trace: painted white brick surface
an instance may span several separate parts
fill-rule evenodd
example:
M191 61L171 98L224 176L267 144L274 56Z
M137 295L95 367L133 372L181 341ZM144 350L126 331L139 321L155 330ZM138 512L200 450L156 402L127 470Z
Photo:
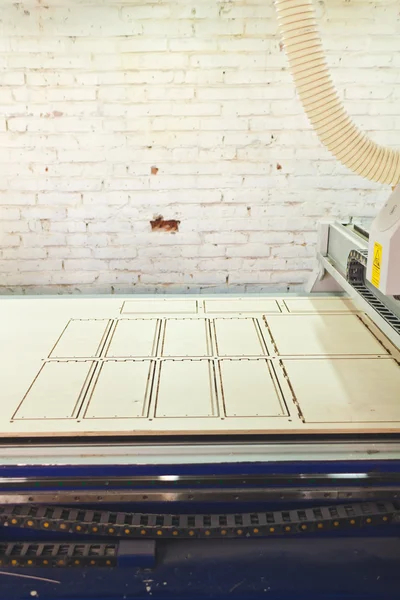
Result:
M0 292L158 291L251 291L301 289L315 261L316 228L319 219L375 215L390 191L353 175L337 163L320 144L301 109L279 40L272 0L47 0L2 0L0 14ZM330 66L341 97L353 119L377 141L394 147L400 145L400 16L398 3L391 0L324 0L318 3L318 14ZM158 217L179 222L177 232L153 230L150 223Z

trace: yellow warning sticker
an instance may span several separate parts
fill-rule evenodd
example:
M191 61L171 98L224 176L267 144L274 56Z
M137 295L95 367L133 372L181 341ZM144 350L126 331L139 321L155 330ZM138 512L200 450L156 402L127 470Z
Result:
M382 255L382 247L379 243L375 242L374 246L373 255L372 276L371 281L374 286L379 288L380 282L381 271Z

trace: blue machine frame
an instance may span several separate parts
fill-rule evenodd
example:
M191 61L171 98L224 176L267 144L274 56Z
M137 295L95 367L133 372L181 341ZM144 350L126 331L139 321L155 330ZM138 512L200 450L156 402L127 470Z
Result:
M397 525L352 531L316 533L285 537L233 539L156 540L155 567L138 562L130 566L111 568L0 568L0 599L17 600L35 597L47 600L105 600L158 598L168 600L200 599L257 598L320 600L339 598L349 600L393 600L398 598L400 586L400 531ZM90 464L89 452L85 464L18 464L6 459L0 468L1 502L10 502L20 494L29 501L35 501L43 494L54 500L70 496L74 504L83 505L88 493L93 494L107 507L118 505L120 509L140 512L211 513L276 509L359 501L371 498L396 498L400 492L400 460L388 456L372 443L368 453L384 454L386 459L336 460L278 460L222 462L208 461L186 464L111 464ZM71 534L43 533L2 527L0 539L71 539Z

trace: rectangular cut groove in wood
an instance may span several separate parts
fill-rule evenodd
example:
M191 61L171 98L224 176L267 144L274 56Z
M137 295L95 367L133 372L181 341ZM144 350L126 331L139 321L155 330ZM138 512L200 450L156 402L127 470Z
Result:
M350 314L335 315L321 314L312 315L308 314L292 315L266 316L265 320L278 353L282 356L345 355L388 355L387 351L379 341L356 315Z
M233 318L218 318L214 319L214 329L218 356L258 356L267 354L266 346L257 320L252 318Z
M288 416L288 412L271 362L263 359L249 360L232 359L219 361L219 367L226 417L277 417Z
M110 320L106 319L71 319L59 338L50 354L50 358L76 358L95 357L99 355L105 341L108 331Z
M283 364L293 390L299 404L306 423L336 423L393 422L400 421L400 368L395 360L374 358L355 358L349 359L333 358L320 360L306 359L283 359Z
M147 417L154 369L154 362L145 360L141 361L104 361L92 387L88 405L85 411L85 419L106 419L139 418Z
M166 319L161 352L161 355L167 357L181 357L185 356L200 357L210 356L211 352L211 343L209 329L209 319Z
M284 302L290 314L291 313L339 313L358 312L356 308L350 299L337 297L332 298L325 297L321 298L293 298L285 299Z
M197 314L198 310L198 304L197 300L187 299L151 299L131 300L125 301L122 307L121 314L155 314L159 315L168 314Z
M232 299L212 299L204 301L204 311L207 313L274 313L280 313L281 311L276 299L250 298L249 299L243 298L234 298Z
M153 319L120 319L117 323L111 340L106 353L106 357L151 357L155 355L156 351L159 330L158 328L159 320L155 318Z
M206 360L166 360L160 362L157 387L154 391L156 395L155 402L156 410L155 417L185 418L204 417L218 417L214 368L213 361L205 359Z
M42 367L15 414L14 419L73 419L84 397L91 374L93 363L89 361L71 361L57 362L47 362Z

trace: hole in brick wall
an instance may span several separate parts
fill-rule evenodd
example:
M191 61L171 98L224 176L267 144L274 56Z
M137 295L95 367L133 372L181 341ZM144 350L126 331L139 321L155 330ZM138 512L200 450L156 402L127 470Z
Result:
M154 166L152 166L151 169L151 174L153 175L157 175L158 171L159 171L158 167Z
M150 223L152 231L163 231L170 232L174 233L179 231L180 221L172 219L170 220L165 220L161 215L154 218Z
M276 168L278 170L282 170L282 165L279 163L277 163Z

